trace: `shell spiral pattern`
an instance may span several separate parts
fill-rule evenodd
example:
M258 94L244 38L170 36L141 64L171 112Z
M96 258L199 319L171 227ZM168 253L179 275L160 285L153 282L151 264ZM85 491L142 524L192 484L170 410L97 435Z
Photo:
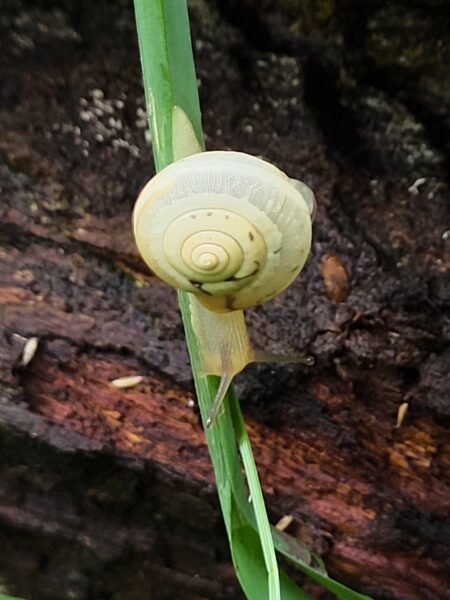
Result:
M308 187L292 180L275 167L260 159L239 152L204 152L183 159L168 166L147 183L137 201L134 212L134 231L137 244L143 258L155 273L174 287L197 294L198 299L211 310L222 312L242 309L263 302L280 293L291 283L303 266L309 253L311 242L311 216L313 196Z

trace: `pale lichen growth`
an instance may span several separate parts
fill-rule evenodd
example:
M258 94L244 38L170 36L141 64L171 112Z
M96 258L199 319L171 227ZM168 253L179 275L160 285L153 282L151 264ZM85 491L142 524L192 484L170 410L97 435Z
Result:
M54 123L53 131L68 135L72 135L75 145L79 147L82 156L87 157L92 153L94 147L112 148L115 152L126 151L133 157L138 158L140 154L140 149L133 141L135 129L147 129L147 114L143 107L143 98L136 110L136 118L131 128L125 124L125 112L127 96L123 91L118 97L108 98L103 90L98 87L90 90L86 96L79 99L78 124L72 123Z

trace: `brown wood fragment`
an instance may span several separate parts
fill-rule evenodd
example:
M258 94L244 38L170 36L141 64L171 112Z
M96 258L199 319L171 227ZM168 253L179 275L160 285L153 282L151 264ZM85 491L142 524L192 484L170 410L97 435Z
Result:
M395 427L398 428L402 425L407 413L409 406L408 402L404 402L398 406L397 418Z
M21 361L21 365L25 367L29 364L35 355L38 348L39 343L39 339L36 337L31 337L26 342L23 349Z
M114 379L109 383L114 387L120 389L128 389L136 386L142 382L144 378L142 375L135 375L133 376L126 376Z
M327 254L321 259L321 270L323 281L328 297L335 302L339 303L343 302L347 299L350 289L349 275L342 261L337 255Z
M294 517L291 515L284 515L277 523L275 526L279 531L285 531L292 523L294 521Z

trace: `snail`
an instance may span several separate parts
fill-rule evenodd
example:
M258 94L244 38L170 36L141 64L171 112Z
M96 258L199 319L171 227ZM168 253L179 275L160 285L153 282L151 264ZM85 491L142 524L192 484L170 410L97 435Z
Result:
M257 361L276 362L291 360L312 364L312 357L283 357L267 355L254 349L250 343L242 310L262 303L280 294L299 274L310 252L313 216L315 203L313 192L302 182L292 179L270 163L250 155L231 151L208 151L194 154L170 164L151 179L142 190L136 202L133 215L133 224L136 243L143 259L156 275L177 289L189 292L192 324L198 340L202 375L218 375L221 381L206 425L214 422L233 377L249 363Z

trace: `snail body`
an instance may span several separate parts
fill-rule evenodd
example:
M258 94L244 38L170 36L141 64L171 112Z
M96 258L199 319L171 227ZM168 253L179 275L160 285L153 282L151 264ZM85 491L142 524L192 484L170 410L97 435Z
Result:
M174 287L190 293L192 324L199 342L203 375L219 375L222 381L208 422L212 422L233 376L249 363L262 358L251 346L246 329L242 309L263 303L281 293L298 275L310 253L314 195L305 184L289 178L281 171L264 160L239 152L212 151L192 155L172 163L149 181L140 194L134 209L133 223L136 242L143 259L158 276Z

